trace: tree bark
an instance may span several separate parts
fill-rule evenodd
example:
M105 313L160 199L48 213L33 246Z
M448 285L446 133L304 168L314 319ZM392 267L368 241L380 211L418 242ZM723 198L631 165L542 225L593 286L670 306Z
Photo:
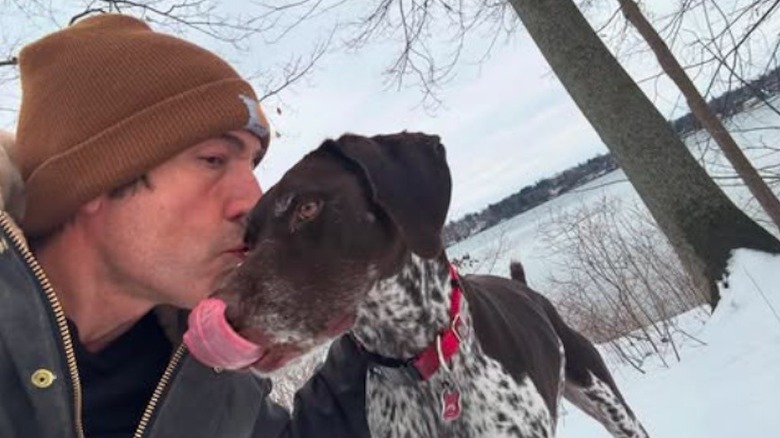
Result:
M780 229L780 202L744 154L735 141L708 105L664 41L644 16L637 5L633 0L617 0L625 17L638 31L648 44L656 56L662 68L678 87L684 96L694 116L711 135L735 170L758 202L776 226Z
M670 125L615 59L583 16L572 0L509 0L530 35L567 91L614 156L672 246L697 287L709 294L713 308L720 298L716 282L723 278L731 251L738 248L749 248L780 254L780 242L735 206L698 163Z

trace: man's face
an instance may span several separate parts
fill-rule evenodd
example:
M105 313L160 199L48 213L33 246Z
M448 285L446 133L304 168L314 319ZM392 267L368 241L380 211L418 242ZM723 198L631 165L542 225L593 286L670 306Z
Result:
M169 304L189 309L213 291L225 275L244 259L243 235L246 215L263 194L252 171L265 151L257 138L245 131L232 131L223 136L205 141L189 148L148 173L149 188L142 185L129 193L115 198L104 196L92 204L93 211L86 216L93 234L90 238L103 260L102 273L108 282L123 293L157 304Z

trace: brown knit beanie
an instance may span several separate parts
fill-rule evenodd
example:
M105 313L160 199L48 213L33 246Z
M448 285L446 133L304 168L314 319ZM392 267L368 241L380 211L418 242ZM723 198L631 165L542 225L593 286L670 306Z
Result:
M16 160L25 183L27 209L21 227L31 238L43 236L64 222L89 200L131 181L190 146L231 130L248 129L267 143L269 137L268 124L259 106L253 89L225 62L213 53L178 38L152 31L144 21L112 13L88 18L24 47L19 56L22 90L22 99L17 132Z

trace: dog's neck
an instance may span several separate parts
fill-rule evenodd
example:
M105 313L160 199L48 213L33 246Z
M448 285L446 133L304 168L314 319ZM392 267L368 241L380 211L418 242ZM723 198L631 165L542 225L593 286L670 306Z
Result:
M450 279L449 263L444 255L436 259L426 260L410 254L402 263L396 275L377 281L359 308L353 333L366 349L372 352L389 358L406 359L414 357L434 341L437 335L450 325L450 306L452 289ZM464 301L460 313L463 317L467 311Z

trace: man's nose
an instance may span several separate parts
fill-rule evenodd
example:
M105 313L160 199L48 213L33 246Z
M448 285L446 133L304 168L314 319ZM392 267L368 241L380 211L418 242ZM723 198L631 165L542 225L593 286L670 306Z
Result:
M233 221L243 221L248 214L262 196L263 192L257 179L250 169L240 175L231 190L233 191L231 198L226 207L226 214L229 219Z

